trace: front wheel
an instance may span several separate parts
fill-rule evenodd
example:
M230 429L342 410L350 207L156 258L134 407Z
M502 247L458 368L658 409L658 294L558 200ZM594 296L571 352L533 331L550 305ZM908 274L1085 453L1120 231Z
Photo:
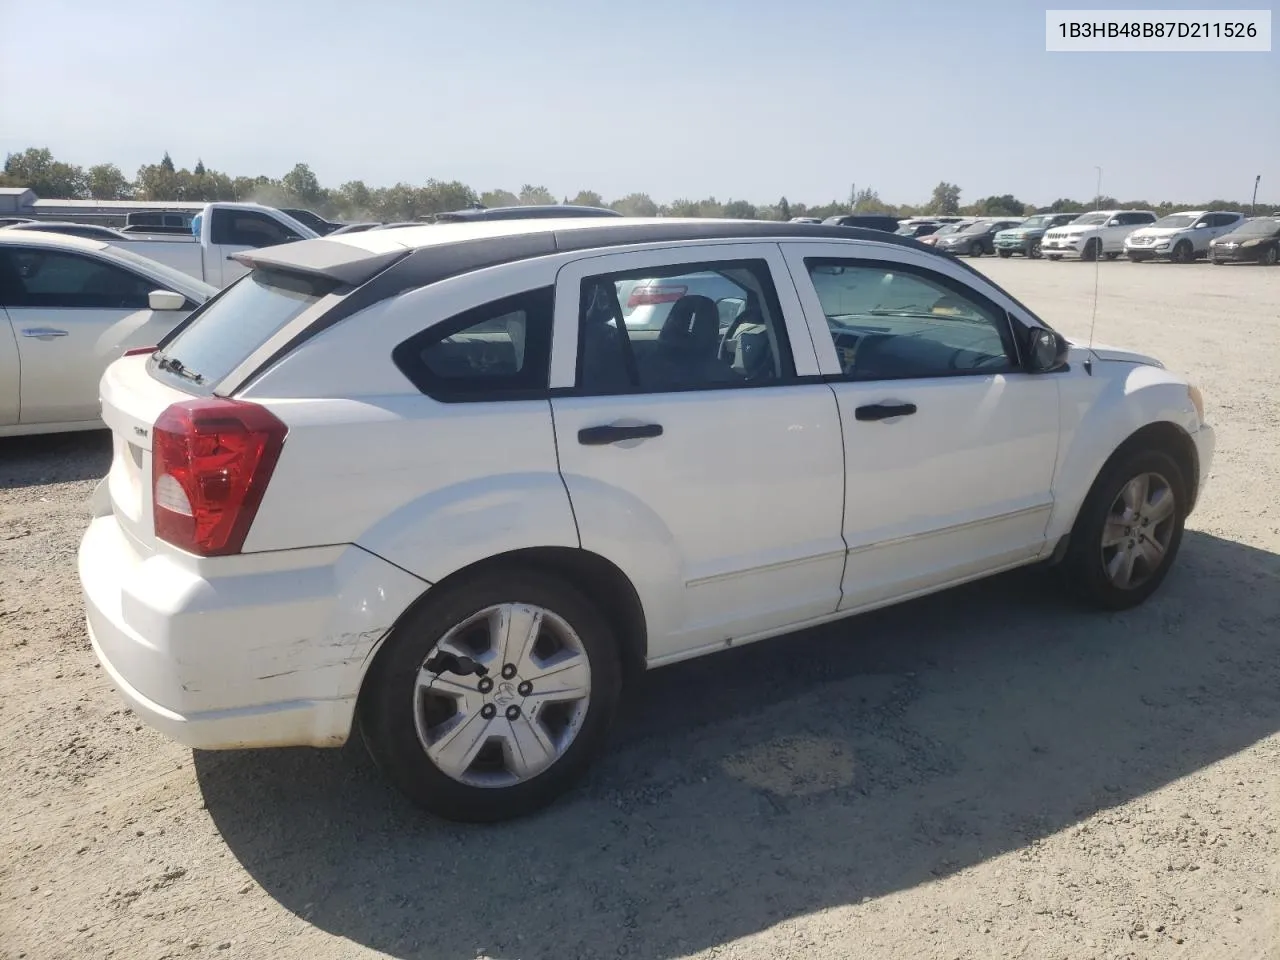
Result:
M359 717L361 734L377 766L408 797L427 811L450 820L489 822L526 815L552 802L570 787L604 743L620 697L621 673L615 636L596 607L567 583L544 575L518 570L488 573L432 593L397 625L372 666L361 695Z
M1263 265L1272 266L1276 265L1280 258L1280 250L1274 245L1267 248L1260 257L1260 261Z
M1118 259L1122 255L1118 252L1109 252L1105 254L1105 259L1108 261L1114 261Z
M971 257L981 257L984 253L983 245L979 242L974 242L970 247L967 254Z
M1035 239L1031 244L1027 251L1027 256L1032 259L1040 259L1042 255L1042 250L1041 241Z
M1171 258L1175 263L1184 264L1188 264L1193 262L1195 258L1194 251L1192 245L1189 241L1184 240L1175 245Z
M1085 500L1071 533L1063 570L1075 592L1090 605L1117 611L1138 605L1155 592L1167 574L1180 546L1187 507L1186 481L1173 458L1158 450L1137 450L1118 459L1104 470Z
M1062 255L1050 254L1046 257L1051 261L1058 261L1062 260Z
M1081 259L1085 261L1096 261L1101 253L1101 240L1094 238L1087 241L1081 253Z

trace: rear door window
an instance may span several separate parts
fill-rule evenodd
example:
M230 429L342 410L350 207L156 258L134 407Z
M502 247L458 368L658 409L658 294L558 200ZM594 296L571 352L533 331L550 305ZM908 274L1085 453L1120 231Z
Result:
M153 372L175 378L189 390L193 384L209 391L283 327L337 287L337 282L328 279L270 270L255 270L226 290L162 345L152 363Z

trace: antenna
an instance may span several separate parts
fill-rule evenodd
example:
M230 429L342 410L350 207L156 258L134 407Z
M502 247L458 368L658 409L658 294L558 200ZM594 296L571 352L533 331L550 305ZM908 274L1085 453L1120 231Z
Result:
M1088 374L1092 376L1092 349L1097 313L1100 266L1102 258L1101 243L1095 254L1095 270L1092 312L1087 353L1083 365ZM1095 198L1095 211L1100 210L1101 200L1102 166L1094 166L1097 173L1097 180Z

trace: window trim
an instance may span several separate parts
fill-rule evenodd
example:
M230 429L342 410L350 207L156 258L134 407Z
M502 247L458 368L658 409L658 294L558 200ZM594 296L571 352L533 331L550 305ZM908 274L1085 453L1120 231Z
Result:
M812 286L817 303L821 304L810 270L814 264L824 262L841 265L851 262L857 267L879 268L891 272L915 275L939 286L990 311L1002 321L995 325L1009 363L1003 368L989 368L923 373L893 377L865 377L839 373L824 374L823 379L829 383L872 383L982 376L986 377L1026 372L1021 340L1018 335L1018 328L1022 327L1009 311L982 293L956 279L917 264L854 256L802 255L800 259L804 268L804 280ZM825 326L827 317L823 312L823 321Z
M800 376L774 272L767 256L744 256L740 257L676 261L658 266L643 266L583 275L578 280L574 374L574 386L553 388L551 395L561 397L660 396L669 394L792 386L823 382L822 374ZM615 318L625 332L625 322L616 293L616 281L628 279L657 279L703 272L719 272L737 265L753 272L759 281L758 269L763 268L769 283L763 294L766 308L774 314L774 333L790 372L774 380L694 384L657 390L633 383L630 389L605 390L586 389L582 386L585 328L583 314L586 307L584 292L589 284L613 281Z
M433 323L399 343L392 349L391 358L397 369L422 394L442 403L473 403L548 399L552 342L554 329L555 285L548 284L485 302ZM541 386L505 386L488 384L479 389L449 389L449 382L430 374L419 356L425 344L443 339L488 319L522 309L530 321L541 315L545 329L536 337L526 335L526 366L531 362L541 365ZM534 329L534 322L529 322L529 330Z

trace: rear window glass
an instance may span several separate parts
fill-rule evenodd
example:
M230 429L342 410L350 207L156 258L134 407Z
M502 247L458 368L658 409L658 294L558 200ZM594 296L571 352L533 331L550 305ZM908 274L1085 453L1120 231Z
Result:
M153 365L188 382L211 389L283 327L337 286L334 281L269 270L255 270L236 283L199 313L169 341L163 344Z

